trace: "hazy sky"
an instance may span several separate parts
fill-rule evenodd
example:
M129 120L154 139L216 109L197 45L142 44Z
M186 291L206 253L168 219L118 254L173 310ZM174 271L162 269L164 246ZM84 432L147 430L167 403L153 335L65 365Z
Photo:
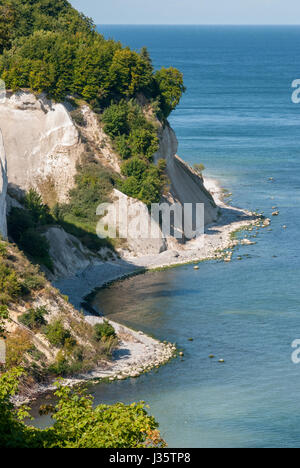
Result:
M71 0L72 5L94 19L97 24L300 24L300 0Z

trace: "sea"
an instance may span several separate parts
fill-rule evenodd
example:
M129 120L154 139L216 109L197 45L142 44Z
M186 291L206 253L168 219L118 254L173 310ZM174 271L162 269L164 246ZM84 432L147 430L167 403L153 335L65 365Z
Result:
M271 228L259 231L256 245L239 247L230 264L218 261L206 261L197 272L189 265L164 271L150 273L115 283L98 293L94 303L109 318L176 344L185 354L163 367L139 378L91 387L97 404L104 403L145 401L160 424L161 433L171 448L212 447L300 447L300 369L297 339L300 338L300 105L292 101L292 83L300 77L300 27L228 26L114 26L104 25L97 28L105 37L119 40L137 51L147 45L156 69L173 66L182 71L187 89L180 104L170 117L170 122L177 135L179 144L178 154L190 164L203 163L206 169L203 175L217 179L222 187L232 193L230 203L235 206L261 212L270 217L276 206L280 216L272 218Z

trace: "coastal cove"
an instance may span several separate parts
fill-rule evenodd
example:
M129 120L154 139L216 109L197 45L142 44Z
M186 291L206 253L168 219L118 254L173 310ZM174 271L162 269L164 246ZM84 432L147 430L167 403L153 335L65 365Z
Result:
M145 400L160 423L160 428L170 447L292 447L300 444L299 380L300 368L291 361L291 342L299 337L300 312L299 283L300 179L299 108L291 103L291 81L299 76L296 57L300 52L300 28L146 27L100 27L106 37L112 37L137 48L147 44L156 67L169 63L182 69L188 90L181 104L170 120L179 140L179 155L191 164L202 163L207 167L205 174L216 179L233 194L230 204L264 213L267 218L278 208L279 216L273 218L271 227L258 231L255 245L238 247L231 263L215 260L201 263L197 272L191 264L164 271L155 271L116 282L98 292L92 304L109 319L175 344L185 353L183 358L170 361L168 365L134 379L92 386L96 404ZM102 271L104 282L96 271L89 271L74 284L65 282L60 288L72 297L72 287L78 304L84 295L101 283L121 277L117 264ZM40 418L37 423L42 426L48 423L47 418ZM115 273L108 276L114 267Z
M223 200L224 192L214 180L209 179L205 181L206 186L214 196L215 201L220 210L220 215L218 221L205 229L203 246L200 247L192 242L189 248L178 252L168 251L158 255L142 256L125 260L117 260L106 262L90 267L74 276L56 281L55 285L77 309L84 309L86 321L92 325L104 322L102 307L94 301L98 298L98 291L108 288L116 283L142 275L146 276L147 272L162 271L175 268L184 265L195 270L200 269L200 263L207 261L230 262L235 248L243 247L243 244L254 245L259 230L268 227L271 221L258 215L226 205ZM117 333L120 343L112 361L86 374L81 374L65 379L65 384L71 386L86 382L124 380L128 378L134 378L168 363L174 357L181 354L174 343L170 343L160 336L160 342L154 334L146 335L142 330L143 326L137 328L109 319ZM33 389L31 396L34 398L54 390L55 386L42 384Z

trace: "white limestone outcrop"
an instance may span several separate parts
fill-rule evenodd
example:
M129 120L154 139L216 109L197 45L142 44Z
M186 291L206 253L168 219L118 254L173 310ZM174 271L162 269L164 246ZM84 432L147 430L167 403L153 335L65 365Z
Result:
M168 177L171 183L170 191L174 201L178 202L182 204L187 203L204 203L205 226L213 222L216 221L218 214L218 209L211 195L205 187L202 177L177 155L178 145L177 139L175 133L168 124L160 130L160 149L155 155L155 160L165 159L167 164L167 171Z
M80 140L78 132L67 110L63 104L56 104L48 100L43 95L38 97L29 92L21 91L7 97L5 103L0 106L0 127L2 131L6 153L8 177L9 183L19 189L26 191L31 188L35 188L42 194L44 201L51 205L57 201L62 202L67 201L68 193L74 182L74 176L76 172L76 164L83 150L83 146Z

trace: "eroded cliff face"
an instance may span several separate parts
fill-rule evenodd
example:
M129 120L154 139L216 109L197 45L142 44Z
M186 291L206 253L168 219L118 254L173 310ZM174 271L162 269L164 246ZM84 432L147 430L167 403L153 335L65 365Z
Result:
M72 121L68 112L64 105L52 103L43 96L36 97L28 92L21 91L7 97L5 103L0 106L0 127L2 131L7 160L8 179L10 184L25 191L31 188L37 189L42 195L45 202L52 205L57 201L62 202L67 201L68 193L74 182L74 176L76 172L76 164L83 150L83 146L80 140L78 132Z
M152 218L146 205L140 201L129 197L117 190L113 190L113 202L108 210L106 215L101 219L101 226L108 225L115 218L118 235L122 236L123 240L123 246L120 250L123 257L154 255L162 253L168 249L168 240L163 234L159 226Z
M160 149L155 155L155 160L165 159L167 164L167 172L171 185L170 190L173 200L182 204L187 203L203 203L204 207L205 225L210 224L216 220L218 215L218 209L211 194L205 189L203 178L184 161L177 155L178 143L175 133L169 125L165 125L165 127L160 130Z
M0 131L0 233L5 239L7 236L6 211L6 205L7 183L7 176L6 159L1 129Z
M51 206L57 202L67 202L69 190L73 187L77 164L87 147L102 164L120 174L120 159L111 146L110 141L99 123L97 115L86 105L80 109L86 125L76 125L69 112L70 106L52 103L44 95L36 96L29 92L21 91L7 97L6 102L0 106L0 127L3 133L3 139L6 152L8 180L10 187L26 191L33 187L43 196L43 200ZM171 184L170 191L165 200L169 203L204 203L205 225L217 220L218 210L211 195L205 188L202 177L196 172L177 155L178 144L175 133L168 124L163 127L158 121L159 128L160 148L155 155L155 161L165 159L167 163L167 174ZM70 276L98 261L92 253L83 247L81 243L58 227L49 229L45 235L48 239L57 277ZM165 236L161 233L155 239L142 237L138 239L129 235L120 248L120 253L127 257L159 254L169 249L178 249L182 243L170 236ZM115 190L112 195L114 205L122 199L127 201L132 213L136 210L139 216L139 221L144 226L150 225L151 219L147 206ZM6 178L2 175L3 183L1 206L1 229L6 235L5 204ZM125 222L125 212L121 212L117 224L119 230ZM5 175L5 155L2 147L1 171ZM135 219L133 214L128 222L134 225ZM103 220L108 222L109 215Z

